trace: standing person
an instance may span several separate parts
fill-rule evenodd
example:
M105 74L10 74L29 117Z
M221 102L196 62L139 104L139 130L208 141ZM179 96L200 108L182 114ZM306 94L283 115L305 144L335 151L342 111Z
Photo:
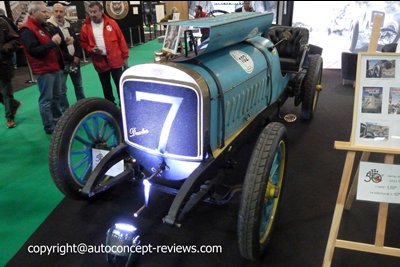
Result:
M65 19L66 11L65 13L66 7L59 3L53 4L53 14L48 21L51 25L50 26L54 25L60 31L51 31L55 33L58 32L62 40L69 40L70 44L66 42L62 45L60 45L63 55L65 67L62 73L62 77L60 101L61 110L64 112L69 106L67 95L67 86L66 84L68 75L69 75L74 86L76 99L78 101L85 98L84 89L82 85L82 78L80 68L80 58L82 54L82 51L79 43L79 39L76 35L74 30L71 26L69 21Z
M18 109L22 103L14 99L13 95L12 80L14 73L14 67L12 59L13 52L14 52L19 48L20 44L20 40L18 35L12 28L7 21L0 17L0 91L1 101L4 105L5 109L5 113L7 128L13 128L17 126L14 119Z
M14 31L18 34L19 30L17 26L14 23L12 19L6 16L6 13L4 9L0 8L0 17L7 21ZM15 52L14 50L12 59L13 61L14 67L17 68L17 63L16 50Z
M195 10L195 15L194 17L195 19L205 17L207 13L202 11L202 7L200 5L196 5ZM202 33L201 39L201 43L209 37L209 28L201 28L201 35Z
M20 32L20 36L23 42L24 50L25 54L37 81L40 94L39 99L39 109L41 116L44 129L47 134L52 134L56 124L62 113L60 106L61 78L62 72L64 68L64 64L61 51L59 47L62 40L59 34L52 34L46 22L49 18L47 8L45 3L41 1L32 1L28 6L28 10L29 16L27 20L21 27Z
M243 4L243 6L239 8L236 9L235 12L253 12L255 11L253 7L250 5L250 1L244 1Z
M97 72L101 82L105 99L106 99L116 104L112 88L110 75L111 75L116 86L118 96L119 98L119 81L123 71L121 67L127 68L128 66L129 51L124 37L117 23L112 19L103 13L103 6L98 2L96 1L89 4L89 15L85 20L80 35L80 43L84 50L91 55L93 64Z

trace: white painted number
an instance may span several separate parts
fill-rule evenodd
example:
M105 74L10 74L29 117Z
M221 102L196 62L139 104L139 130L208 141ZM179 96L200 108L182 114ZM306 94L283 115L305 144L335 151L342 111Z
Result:
M179 108L184 98L163 95L136 91L136 97L137 101L145 100L150 101L163 103L167 103L172 105L167 116L162 129L159 142L158 149L161 153L164 153L172 124L175 118Z

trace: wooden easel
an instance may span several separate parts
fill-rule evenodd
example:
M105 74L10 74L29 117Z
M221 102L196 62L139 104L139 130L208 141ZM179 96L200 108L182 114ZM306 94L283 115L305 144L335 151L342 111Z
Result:
M358 179L358 168L354 178L353 183L346 201L346 196L348 189L351 175L353 168L356 152L362 152L361 161L367 161L371 153L381 153L385 154L384 164L393 164L395 154L400 154L400 149L370 147L364 146L357 146L353 145L349 142L343 142L335 141L335 149L348 150L343 171L337 200L327 245L324 258L323 266L330 266L331 264L335 247L372 253L400 257L400 249L391 247L384 246L384 242L388 210L388 203L380 203L378 212L377 225L374 244L370 244L345 240L337 239L341 220L344 208L349 209L355 197ZM380 27L382 23L382 15L375 15L369 50L369 52L376 52L379 37ZM356 79L359 80L359 72Z
M346 196L354 163L356 152L364 152L360 160L368 159L370 153L381 153L386 154L384 162L386 164L393 164L395 154L400 154L399 149L382 149L371 147L372 148L361 146L353 146L348 142L343 142L335 141L335 149L348 150L347 154L336 204L327 246L324 259L323 266L330 266L331 264L335 247L366 252L400 257L400 248L384 247L384 239L385 235L388 210L388 203L380 203L377 222L377 226L374 244L369 244L338 239L337 239L340 223L345 205L349 209L354 198L357 186L357 172L354 178L352 186L347 201L346 200Z

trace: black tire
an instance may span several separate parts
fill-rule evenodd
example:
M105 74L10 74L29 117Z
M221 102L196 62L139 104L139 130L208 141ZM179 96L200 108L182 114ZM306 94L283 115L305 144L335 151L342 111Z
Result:
M391 69L392 68L392 64L391 61L385 61L384 64L385 69Z
M241 255L245 258L251 260L257 260L265 251L271 236L276 217L277 207L282 194L282 190L284 170L286 159L286 141L287 135L285 127L281 123L273 122L265 127L259 137L253 150L247 170L242 193L238 219L238 239Z
M367 131L366 137L365 138L372 139L376 138L375 137L374 133L370 131Z
M77 102L68 109L59 120L53 133L50 143L48 159L50 171L53 181L59 190L68 197L81 200L88 199L81 191L92 171L92 148L98 148L110 150L118 145L122 142L122 122L120 110L111 102L102 98L96 98L86 98ZM105 176L102 180L111 178L109 176Z
M354 24L351 26L350 43L351 41L350 49L349 47L350 52L353 52L355 49L358 41L359 33L359 22L357 19Z
M303 120L311 120L314 116L318 100L319 94L322 88L321 85L323 64L323 60L321 56L317 54L312 56L310 62L307 72L302 85L302 104L301 111Z
M400 37L400 27L398 22L396 21L392 21L387 24L380 30L381 34L382 43L385 45L395 43L397 43Z

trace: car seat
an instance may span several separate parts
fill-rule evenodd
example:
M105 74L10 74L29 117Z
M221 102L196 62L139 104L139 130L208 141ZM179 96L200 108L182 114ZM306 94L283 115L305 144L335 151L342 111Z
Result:
M279 56L281 65L281 69L283 73L292 72L298 72L302 68L305 57L306 59L306 54L309 49L309 43L308 45L309 35L309 31L307 28L276 25L269 28L262 36L270 40L272 43L277 44L281 40L283 32L288 32L293 36L288 40L282 42L276 46Z

